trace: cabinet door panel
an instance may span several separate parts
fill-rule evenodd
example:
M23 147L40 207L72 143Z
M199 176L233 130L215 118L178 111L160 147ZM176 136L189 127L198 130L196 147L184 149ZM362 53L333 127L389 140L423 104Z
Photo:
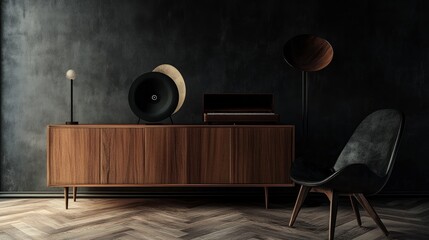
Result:
M230 169L231 147L231 128L188 128L188 157L189 183L214 184L219 184L230 183Z
M104 129L101 129L101 183L106 184L140 184L144 183L144 129L132 128L108 128Z
M100 176L99 172L100 166L100 148L99 144L100 140L100 133L98 129L72 128L49 128L48 135L49 133L48 178L48 185L92 184L96 184L100 183Z
M144 182L150 184L187 184L186 147L187 149L186 128L147 128L145 131L145 151Z
M234 129L233 134L233 149L232 172L233 183L266 184L292 184L289 172L293 154L293 128L278 128L262 127L258 128L244 127Z

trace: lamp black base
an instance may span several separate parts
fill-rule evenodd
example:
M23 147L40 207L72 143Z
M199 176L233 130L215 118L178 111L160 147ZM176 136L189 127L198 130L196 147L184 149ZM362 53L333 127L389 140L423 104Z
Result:
M74 121L72 122L66 122L66 125L78 125L79 123Z

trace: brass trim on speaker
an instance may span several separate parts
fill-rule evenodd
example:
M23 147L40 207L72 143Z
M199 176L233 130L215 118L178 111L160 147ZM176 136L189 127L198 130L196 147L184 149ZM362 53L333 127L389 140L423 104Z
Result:
M152 71L162 73L170 77L175 83L177 87L179 95L179 99L178 104L173 114L177 112L182 106L185 100L186 96L186 87L184 79L180 72L179 73L178 69L173 66L169 64L163 64L158 66Z

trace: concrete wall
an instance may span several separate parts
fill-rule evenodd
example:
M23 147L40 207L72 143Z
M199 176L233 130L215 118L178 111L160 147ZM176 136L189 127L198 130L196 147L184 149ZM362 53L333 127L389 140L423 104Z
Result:
M137 119L130 110L127 100L129 86L136 77L163 63L173 64L181 71L186 81L188 94L182 109L173 117L176 123L202 123L202 97L204 93L238 92L243 93L274 93L277 112L281 115L281 123L297 124L298 148L301 141L300 135L301 88L300 73L287 65L283 59L282 50L284 43L293 36L304 33L312 33L328 39L334 48L334 60L326 70L310 74L309 108L311 144L313 148L330 156L338 154L359 122L372 111L381 108L397 108L405 112L407 119L403 141L392 177L384 192L429 193L427 150L429 143L429 84L426 73L429 65L428 1L370 1L267 0L263 1L238 0L145 0L2 0L1 25L1 136L0 191L10 192L31 191L53 191L46 187L46 124L69 121L69 83L64 76L66 70L73 67L78 75L75 84L75 118L81 123L135 123Z

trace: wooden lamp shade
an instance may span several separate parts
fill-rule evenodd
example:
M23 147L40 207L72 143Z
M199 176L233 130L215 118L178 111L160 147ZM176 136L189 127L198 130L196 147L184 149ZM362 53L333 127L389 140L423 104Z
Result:
M313 35L307 34L302 34L294 37L287 42L284 47L283 51L286 62L293 67L299 70L307 72L312 72L321 70L327 66L332 61L333 57L333 49L330 43L326 40L322 38Z

